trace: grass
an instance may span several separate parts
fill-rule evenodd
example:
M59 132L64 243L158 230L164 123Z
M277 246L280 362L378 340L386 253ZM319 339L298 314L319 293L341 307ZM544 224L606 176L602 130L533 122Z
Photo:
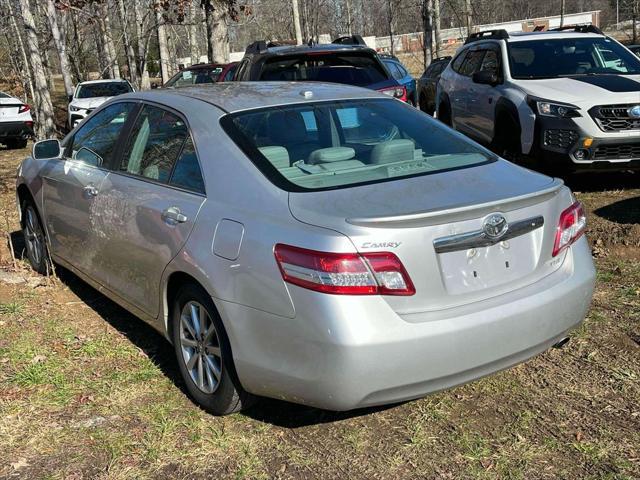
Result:
M173 358L173 351L155 332L69 274L61 274L59 281L36 287L0 284L0 477L32 479L95 478L105 479L220 478L230 479L375 478L538 479L569 478L622 480L640 478L640 268L640 225L618 224L615 218L598 216L593 210L640 196L638 188L619 190L602 189L579 194L590 213L590 241L600 240L596 294L586 320L563 350L552 350L524 364L470 384L399 405L338 415L267 399L248 413L218 419L203 412L185 396ZM10 184L20 153L8 155L0 150L0 186ZM0 212L13 230L17 230L11 188L0 189ZM0 246L0 267L14 268Z

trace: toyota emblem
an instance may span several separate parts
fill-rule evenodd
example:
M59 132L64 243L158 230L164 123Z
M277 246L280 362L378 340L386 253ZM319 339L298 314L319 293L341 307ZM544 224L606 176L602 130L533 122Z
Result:
M501 213L495 213L488 216L484 221L482 229L486 237L493 239L499 239L507 232L508 228L508 223L506 219Z

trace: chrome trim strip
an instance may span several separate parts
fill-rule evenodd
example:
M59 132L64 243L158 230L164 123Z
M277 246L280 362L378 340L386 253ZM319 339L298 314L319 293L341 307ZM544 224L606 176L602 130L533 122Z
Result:
M541 215L531 218L510 223L507 232L501 237L497 239L491 239L481 230L448 236L435 239L433 243L437 254L490 246L498 243L507 240L523 235L544 226L544 219Z

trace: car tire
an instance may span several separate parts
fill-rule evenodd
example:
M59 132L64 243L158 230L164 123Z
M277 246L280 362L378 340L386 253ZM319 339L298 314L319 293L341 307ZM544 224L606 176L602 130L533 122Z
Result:
M194 284L187 284L181 288L175 297L172 310L172 338L180 372L190 395L198 405L208 412L220 416L237 412L253 404L256 398L242 388L235 370L229 341L220 318L211 298L204 289Z
M40 217L35 206L32 201L27 200L22 203L22 228L25 243L27 258L33 270L43 275L47 275L51 272L49 254L46 242L46 238Z
M7 140L6 144L9 150L10 149L21 149L26 148L27 144L27 139L22 139L18 138L20 139L13 139Z
M446 98L440 102L438 109L438 119L447 126L452 127L453 125L452 120L451 107L448 98Z
M496 119L494 138L491 146L491 150L498 155L508 160L516 162L521 160L522 154L520 139L521 130L519 124L509 115L503 114Z

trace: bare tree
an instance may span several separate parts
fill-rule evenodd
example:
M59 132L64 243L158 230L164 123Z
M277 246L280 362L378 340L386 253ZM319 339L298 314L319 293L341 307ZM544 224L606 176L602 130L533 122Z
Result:
M205 17L207 33L207 50L209 61L215 63L227 63L229 60L230 47L229 49L229 35L227 25L229 18L229 11L230 5L228 1L218 0L202 0L201 5L205 12Z
M47 0L47 17L50 27L55 47L58 54L61 72L63 79L66 95L69 96L73 95L73 84L66 47L66 40L62 37L58 23L58 19L56 10L54 0Z
M169 77L169 55L165 21L161 10L157 4L155 7L157 36L158 38L159 55L162 83L168 81Z
M129 20L128 11L126 6L124 0L117 0L118 14L122 31L123 44L127 61L129 79L136 84L138 84L138 78L135 58L135 54L129 33Z
M55 134L54 112L46 77L41 54L38 43L38 33L36 29L36 25L30 7L29 0L19 0L20 10L25 31L26 41L30 57L30 61L33 71L37 102L35 112L36 113L35 132L38 139L51 137Z
M134 0L135 30L135 36L137 40L137 56L136 61L139 78L139 89L150 89L149 71L148 73L147 57L148 45L150 40L151 34L146 32L145 20L145 16L143 12L143 0Z
M298 0L292 0L293 21L294 23L296 39L296 44L301 46L302 42L302 34L300 22L300 18Z

